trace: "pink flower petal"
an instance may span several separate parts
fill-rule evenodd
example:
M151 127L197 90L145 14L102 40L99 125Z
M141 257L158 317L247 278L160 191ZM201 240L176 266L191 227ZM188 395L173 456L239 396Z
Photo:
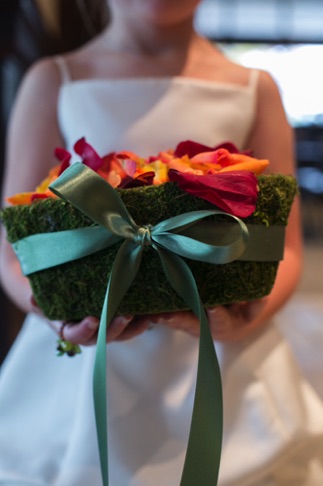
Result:
M201 176L188 173L183 173L173 170L169 170L169 179L177 183L181 189L188 193L206 200L210 202L222 210L236 216L244 218L249 216L255 211L258 193L258 182L256 176L250 172L246 171L236 171L233 173L219 173Z
M54 151L55 156L61 163L58 173L58 176L62 174L66 168L68 168L70 164L71 155L72 154L65 149L66 148L57 147Z
M179 157L179 158L187 154L190 158L202 152L209 152L215 149L212 149L214 148L189 140L185 140L187 141L180 142L175 149L174 154L175 157Z
M187 141L180 142L175 149L174 154L177 157L181 157L188 154L189 159L201 153L206 152L212 152L221 148L227 149L230 153L242 153L247 155L251 154L251 150L240 151L236 145L231 142L227 141L220 144L214 147L210 147L190 140L185 140Z
M100 168L103 163L103 160L94 149L91 145L87 143L85 138L83 137L76 142L74 146L74 151L82 158L82 162L96 172Z
M224 142L215 147L213 150L224 149L229 150L227 151L231 153L235 153L242 154L240 153L246 154L247 152L249 153L250 151L240 151L236 145L231 142Z
M68 162L71 158L71 153L64 148L60 147L56 147L54 151L54 154L57 159L61 162L68 160Z
M133 177L136 171L136 162L133 160L129 159L125 159L122 161L122 165L126 173L131 177Z

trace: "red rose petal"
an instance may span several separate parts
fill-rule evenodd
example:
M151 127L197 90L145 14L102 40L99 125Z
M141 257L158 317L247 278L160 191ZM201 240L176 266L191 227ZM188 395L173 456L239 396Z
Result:
M61 163L58 173L59 177L64 171L70 165L71 153L66 150L65 148L64 148L59 147L55 148L54 153L55 156Z
M256 176L250 172L246 171L236 171L233 173L219 173L207 175L197 175L189 173L183 173L173 170L169 170L169 179L177 183L181 189L188 193L206 200L210 202L222 210L236 216L244 218L249 216L255 211L258 193L258 182Z
M250 155L252 151L248 150L244 151L240 151L237 146L233 143L228 141L222 143L214 147L210 147L190 140L186 140L179 143L175 149L174 153L175 157L181 157L186 155L191 158L201 153L206 152L211 152L223 148L227 150L231 153L240 153Z
M71 153L64 148L60 147L56 147L54 151L54 154L57 159L61 162L68 160L68 162L71 158Z
M174 156L179 158L185 155L186 155L190 158L202 152L209 152L214 150L213 148L190 140L185 140L187 141L180 142L175 149L174 154Z
M91 145L87 143L85 138L83 137L76 142L74 146L74 151L82 158L82 162L96 172L100 168L103 163L103 160L94 149Z
M240 151L236 145L231 142L224 142L214 148L213 150L224 149L228 150L228 152L232 153L243 154L247 155L251 153L251 151L250 150L244 151Z
M49 194L45 193L36 193L32 194L31 198L31 202L32 202L38 199L45 199L50 197Z

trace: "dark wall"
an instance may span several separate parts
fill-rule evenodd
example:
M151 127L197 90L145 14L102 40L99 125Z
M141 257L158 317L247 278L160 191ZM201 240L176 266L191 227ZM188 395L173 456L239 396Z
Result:
M30 64L45 52L51 52L52 46L52 41L43 28L39 12L33 2L27 0L23 2L18 0L1 0L0 5L0 174L1 184L3 175L6 131L7 123L11 107L15 97L18 86L24 73ZM24 316L7 298L0 287L0 362L2 361L21 326Z
M98 6L105 5L105 0L100 1L88 0L89 16L82 14L78 9L75 0L57 0L57 9L59 17L56 21L60 27L55 37L46 28L36 2L32 0L0 0L0 183L2 183L4 164L6 130L9 114L19 85L24 74L30 65L38 59L45 56L72 50L85 42L102 29L108 19ZM0 287L0 363L1 363L20 329L24 316L7 298Z

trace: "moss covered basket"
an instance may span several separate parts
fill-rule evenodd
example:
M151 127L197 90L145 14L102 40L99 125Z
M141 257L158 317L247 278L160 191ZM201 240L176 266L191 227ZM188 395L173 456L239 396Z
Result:
M81 259L32 274L29 278L34 296L37 303L49 319L78 320L87 315L100 316L108 279L114 259L120 245L119 243ZM201 298L206 307L261 298L270 292L274 283L279 262L236 261L222 265L213 265L196 261L189 261L189 265L194 275ZM90 226L95 223L69 203L59 199L49 198L31 204L8 207L2 210L1 219L6 228L9 242L13 243L32 234L51 232ZM139 226L148 222L153 225L168 218L190 211L215 208L211 203L183 192L175 183L168 183L158 186L151 186L118 191L129 212ZM152 248L147 247L140 269L131 287L124 298L119 308L119 313L136 314L144 314L171 311L187 308L185 304L172 288L163 272L158 255ZM279 175L262 175L258 177L259 193L256 210L253 215L243 220L247 224L286 226L291 206L297 191L297 184L294 177Z

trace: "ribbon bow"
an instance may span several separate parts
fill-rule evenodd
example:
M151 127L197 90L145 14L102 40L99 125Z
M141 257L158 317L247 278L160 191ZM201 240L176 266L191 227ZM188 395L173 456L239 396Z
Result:
M148 225L140 227L134 222L116 191L102 178L83 164L77 163L65 171L50 187L53 192L67 200L114 236L113 241L123 240L114 262L108 283L101 316L99 329L93 381L95 411L103 484L108 486L107 410L106 397L106 329L113 318L125 294L136 275L140 265L144 246L149 245L158 252L165 274L175 290L189 306L201 322L197 382L190 434L180 486L191 486L216 484L220 464L222 433L222 392L220 371L206 315L192 274L188 266L181 257L195 259L217 264L230 262L238 258L245 250L248 239L248 231L244 223L237 218L231 216L239 225L241 230L240 235L233 243L223 247L217 247L189 237L172 231L186 229L208 216L221 213L217 210L197 211L174 217L152 226Z
M238 259L245 251L248 240L248 229L242 221L234 216L227 215L239 229L239 233L233 232L233 242L218 246L209 243L205 230L199 227L207 216L227 213L217 210L194 211L170 218L153 226L149 224L140 227L135 223L118 194L105 180L83 164L76 163L64 171L58 179L51 184L50 189L59 196L68 201L99 225L59 232L31 235L13 244L25 275L80 258L122 241L109 275L99 328L93 378L94 403L103 485L109 485L108 472L106 366L106 330L139 269L144 247L149 245L158 253L164 271L170 283L200 321L200 338L196 390L189 438L180 486L213 485L217 484L221 453L223 412L222 407L222 389L220 371L208 322L191 269L181 257L217 264L223 264ZM223 231L220 224L218 234L214 233L216 240Z

